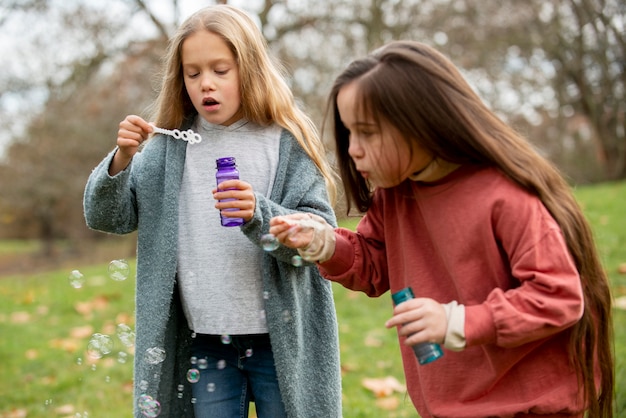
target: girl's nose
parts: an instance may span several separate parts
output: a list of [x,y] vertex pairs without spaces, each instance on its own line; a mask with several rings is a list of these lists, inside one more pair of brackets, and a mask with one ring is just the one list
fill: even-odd
[[354,139],[355,138],[350,137],[349,142],[348,153],[351,158],[355,159],[359,158],[363,156],[363,149],[359,143],[360,142]]
[[213,78],[210,74],[208,74],[203,76],[201,84],[203,91],[207,91],[214,90],[215,88],[215,84]]

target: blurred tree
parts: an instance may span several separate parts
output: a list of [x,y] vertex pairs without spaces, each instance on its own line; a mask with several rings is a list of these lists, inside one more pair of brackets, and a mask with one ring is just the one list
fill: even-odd
[[52,254],[52,245],[57,238],[68,238],[76,242],[90,233],[85,226],[82,213],[82,195],[88,175],[95,165],[114,147],[118,123],[132,110],[145,109],[154,98],[151,77],[158,66],[163,49],[160,43],[149,42],[134,46],[134,54],[123,56],[111,72],[95,71],[81,83],[81,89],[70,92],[63,89],[51,95],[46,104],[46,111],[33,118],[24,136],[12,144],[7,151],[8,163],[0,165],[0,194],[2,198],[0,208],[15,226],[30,226],[22,232],[33,234],[43,240],[47,254]]
[[[337,0],[328,2],[271,0],[255,2],[253,8],[234,0],[230,1],[255,14],[273,52],[284,64],[296,98],[320,126],[325,112],[327,94],[336,74],[350,61],[393,39],[414,39],[433,44],[455,61],[494,110],[526,133],[546,155],[558,163],[576,182],[625,177],[624,59],[624,36],[625,6],[621,0],[488,0],[478,3],[467,0]],[[49,238],[61,236],[76,237],[86,234],[80,201],[84,184],[91,168],[114,146],[117,124],[127,113],[141,113],[153,98],[155,77],[166,41],[181,17],[179,1],[164,2],[172,13],[165,13],[146,0],[117,0],[103,3],[80,1],[5,0],[1,6],[0,29],[7,28],[17,20],[47,23],[44,30],[33,22],[29,40],[6,64],[7,71],[0,73],[0,120],[15,140],[0,163],[0,226]],[[1,111],[10,97],[29,97],[24,106],[13,106],[13,113]],[[41,110],[32,103],[43,103]]]

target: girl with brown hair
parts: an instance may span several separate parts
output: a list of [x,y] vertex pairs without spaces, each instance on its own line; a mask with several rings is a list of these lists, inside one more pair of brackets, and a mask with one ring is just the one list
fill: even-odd
[[[522,137],[491,112],[450,61],[432,48],[417,42],[397,40],[350,64],[338,77],[329,96],[338,162],[349,205],[365,213],[355,232],[333,228],[317,216],[297,214],[274,218],[270,230],[284,245],[298,249],[304,258],[316,262],[325,278],[374,297],[410,286],[418,297],[397,305],[386,327],[397,327],[409,394],[421,418],[438,417],[611,417],[614,389],[610,287],[595,246],[591,229],[564,178]],[[410,346],[427,342],[443,344],[444,356],[421,367]]]

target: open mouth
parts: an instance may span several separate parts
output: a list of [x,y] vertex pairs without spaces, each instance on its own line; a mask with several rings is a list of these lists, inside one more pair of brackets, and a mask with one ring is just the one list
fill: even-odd
[[202,103],[204,107],[205,106],[213,106],[218,104],[220,103],[211,98],[206,98],[208,99],[204,99]]

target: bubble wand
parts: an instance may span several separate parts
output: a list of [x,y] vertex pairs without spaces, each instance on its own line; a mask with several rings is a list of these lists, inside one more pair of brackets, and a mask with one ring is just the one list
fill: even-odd
[[154,133],[159,133],[171,136],[177,139],[182,139],[186,141],[190,144],[194,144],[201,143],[202,139],[201,135],[197,133],[190,129],[183,131],[177,129],[171,130],[166,129],[157,127],[155,125],[151,124],[153,128]]

